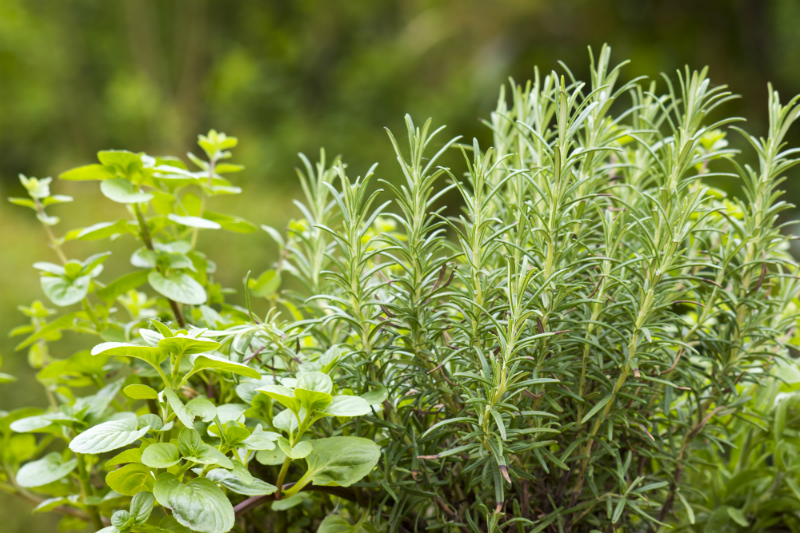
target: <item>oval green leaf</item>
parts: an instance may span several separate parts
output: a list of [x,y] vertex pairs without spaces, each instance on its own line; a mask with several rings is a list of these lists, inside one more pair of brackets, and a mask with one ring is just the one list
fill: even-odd
[[216,485],[213,481],[205,478],[196,478],[183,485],[173,474],[165,473],[160,476],[156,482],[153,492],[158,503],[172,510],[174,516],[179,523],[193,530],[205,533],[224,533],[230,530],[234,524],[234,512],[232,506],[223,492]]
[[371,410],[369,403],[361,397],[355,396],[340,395],[333,398],[329,405],[322,410],[323,413],[333,416],[348,417],[362,416],[368,414]]
[[93,427],[82,433],[70,442],[69,447],[74,453],[91,454],[98,454],[114,450],[130,444],[138,440],[148,432],[149,426],[139,429],[137,418],[126,418],[103,423]]
[[24,488],[36,487],[48,484],[58,480],[64,477],[74,470],[77,466],[77,459],[71,459],[63,462],[61,454],[57,452],[52,452],[41,459],[27,463],[21,467],[17,473],[16,478],[17,484]]
[[138,463],[131,463],[111,472],[106,477],[106,484],[112,489],[121,494],[128,496],[133,496],[141,491],[152,492],[155,480],[149,469],[145,465]]
[[41,276],[41,285],[45,294],[54,304],[62,307],[74,304],[82,300],[87,295],[91,281],[91,276],[81,276],[71,281],[65,278],[52,276]]
[[317,485],[335,485],[347,487],[358,481],[368,474],[376,465],[380,457],[380,448],[373,440],[357,437],[332,437],[312,441],[312,452],[306,459],[308,469],[296,485],[301,488],[311,482]]
[[147,399],[158,399],[158,394],[156,390],[148,386],[141,384],[133,384],[124,388],[123,392],[129,397],[136,400]]
[[231,361],[223,357],[209,354],[194,354],[190,359],[193,364],[193,368],[192,373],[207,369],[221,370],[256,379],[262,378],[258,371],[245,365]]
[[378,384],[374,388],[360,396],[370,405],[379,405],[383,403],[388,397],[388,391],[384,385]]
[[147,466],[153,468],[168,468],[176,464],[180,461],[180,456],[178,447],[170,443],[155,443],[147,447],[142,454],[141,461]]
[[143,346],[126,343],[112,342],[107,342],[95,346],[92,350],[90,355],[109,355],[131,357],[140,359],[152,365],[157,367],[168,357],[168,353],[158,347]]
[[208,340],[182,336],[173,336],[160,339],[157,345],[170,353],[177,355],[189,355],[202,353],[212,351],[218,349],[221,345],[217,342]]
[[102,194],[114,202],[126,204],[147,202],[154,198],[152,194],[140,191],[136,185],[128,180],[123,178],[111,178],[101,182],[100,187]]
[[189,227],[205,229],[221,229],[221,225],[216,222],[204,218],[193,216],[182,216],[170,213],[168,219],[181,225]]
[[206,399],[200,398],[194,398],[187,403],[185,407],[192,416],[202,419],[202,421],[207,423],[212,421],[217,414],[217,410],[213,403]]
[[166,276],[156,271],[151,271],[148,275],[148,281],[152,288],[162,295],[179,303],[190,305],[199,305],[206,302],[207,296],[203,286],[186,273],[182,272],[174,272]]
[[254,479],[252,483],[246,484],[235,475],[222,468],[215,469],[208,473],[206,477],[211,480],[238,494],[249,496],[269,495],[277,491],[275,486],[258,479]]
[[91,164],[72,169],[59,175],[59,178],[65,180],[83,181],[90,180],[104,180],[116,177],[115,173],[103,165],[99,164]]

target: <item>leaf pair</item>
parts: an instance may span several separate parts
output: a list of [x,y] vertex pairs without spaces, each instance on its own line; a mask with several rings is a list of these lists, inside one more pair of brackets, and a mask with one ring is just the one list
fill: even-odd
[[312,416],[333,416],[346,417],[361,416],[370,412],[369,402],[359,397],[346,395],[332,395],[332,379],[326,374],[314,371],[302,374],[297,380],[294,388],[281,385],[267,385],[255,390],[265,394],[281,404],[298,416],[302,408],[309,414],[316,413]]
[[154,507],[155,499],[152,493],[148,492],[140,492],[134,496],[131,502],[129,511],[121,510],[114,513],[111,518],[111,526],[100,531],[110,533],[127,533],[137,526],[141,526],[145,524],[150,516]]
[[168,336],[143,329],[139,332],[149,346],[145,346],[128,343],[108,342],[95,346],[92,350],[92,355],[111,355],[137,358],[146,362],[155,368],[160,369],[160,365],[171,355],[177,357],[188,355],[192,364],[192,370],[184,379],[198,372],[209,369],[229,372],[257,379],[261,377],[258,371],[245,365],[231,361],[218,355],[213,355],[205,352],[216,350],[220,347],[219,343],[182,334],[175,336]]
[[33,266],[42,272],[40,280],[43,291],[53,303],[59,306],[69,306],[82,300],[87,296],[93,279],[97,277],[102,271],[102,264],[111,253],[93,255],[82,262],[73,260],[67,262],[62,266],[46,262],[36,262]]

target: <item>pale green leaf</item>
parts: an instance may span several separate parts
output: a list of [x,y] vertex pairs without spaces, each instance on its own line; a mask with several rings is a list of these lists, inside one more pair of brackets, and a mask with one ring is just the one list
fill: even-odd
[[145,426],[150,426],[150,431],[159,432],[169,431],[173,426],[173,421],[164,424],[160,416],[149,413],[137,417],[140,429]]
[[146,425],[144,429],[138,429],[138,422],[136,418],[126,418],[103,423],[90,428],[71,441],[69,447],[73,452],[85,454],[97,454],[106,452],[126,446],[138,440],[146,434],[149,429]]
[[173,272],[166,276],[156,271],[151,271],[148,276],[148,281],[152,288],[162,295],[176,302],[191,305],[199,305],[205,303],[207,298],[206,293],[202,285],[186,273],[178,271]]
[[176,445],[169,443],[156,443],[146,447],[142,454],[141,461],[147,466],[153,468],[168,468],[176,464],[180,461],[180,454]]
[[294,390],[295,397],[299,400],[302,407],[309,411],[323,411],[331,404],[333,397],[328,393],[312,391],[299,388]]
[[13,204],[21,206],[30,208],[35,210],[36,208],[34,201],[28,198],[21,198],[9,197],[8,200]]
[[281,282],[281,276],[274,270],[269,270],[264,272],[256,279],[249,280],[248,285],[254,296],[261,297],[268,297],[274,294],[280,286]]
[[184,458],[195,463],[206,465],[217,465],[227,469],[232,469],[234,466],[230,458],[214,447],[203,443],[202,446],[191,455],[183,454]]
[[370,405],[381,405],[388,397],[388,391],[385,386],[378,384],[373,388],[369,391],[359,396],[363,399]]
[[2,456],[2,460],[11,465],[16,465],[31,458],[37,452],[36,439],[34,435],[30,434],[19,434],[11,436],[6,440],[1,452]]
[[141,462],[142,452],[140,448],[134,448],[123,451],[107,461],[104,465],[108,468],[129,463],[137,463]]
[[123,178],[111,178],[101,182],[100,187],[102,193],[111,200],[118,203],[129,204],[147,202],[153,198],[152,194],[141,191],[135,184],[128,180]]
[[124,388],[123,392],[129,397],[137,400],[156,399],[158,398],[158,394],[156,390],[148,386],[141,384],[133,384]]
[[312,482],[316,485],[337,485],[347,487],[357,482],[372,471],[380,457],[380,448],[376,443],[368,439],[357,437],[332,437],[312,441],[312,453],[306,457],[307,471],[297,483],[300,487]]
[[220,370],[256,379],[260,379],[261,376],[257,370],[242,364],[231,361],[221,356],[209,354],[197,354],[190,356],[193,366],[192,374],[203,370],[210,369]]
[[211,480],[238,494],[249,496],[269,495],[277,491],[275,486],[258,479],[254,479],[252,483],[247,484],[242,482],[237,476],[224,469],[219,468],[209,472],[206,477]]
[[169,353],[176,355],[189,355],[198,354],[218,349],[220,345],[218,342],[190,337],[184,336],[172,336],[161,339],[157,345]]
[[181,430],[178,441],[181,455],[188,456],[199,454],[201,449],[205,445],[199,433],[191,427],[186,428]]
[[298,428],[299,424],[298,418],[305,419],[306,412],[304,408],[300,408],[296,415],[291,409],[285,409],[273,417],[273,424],[275,428],[289,433],[294,431]]
[[91,180],[104,180],[116,177],[116,174],[106,166],[99,164],[90,164],[67,171],[59,175],[59,179],[68,180],[80,181]]
[[328,415],[334,416],[347,417],[362,416],[372,412],[369,403],[361,397],[355,396],[340,395],[333,398],[331,402],[326,408],[322,409],[322,412]]
[[134,522],[137,526],[145,523],[149,517],[154,507],[155,499],[152,493],[148,492],[139,492],[132,499],[130,507],[130,513],[134,518]]
[[303,441],[296,443],[294,447],[290,445],[288,440],[284,437],[279,437],[277,441],[278,445],[285,455],[293,459],[302,459],[308,456],[312,451],[312,444],[308,441]]
[[158,366],[169,356],[163,349],[156,347],[143,346],[126,343],[110,342],[97,345],[91,351],[91,355],[109,355],[131,357],[140,359],[154,366]]
[[59,412],[55,412],[18,419],[10,424],[10,429],[15,432],[20,433],[36,432],[47,428],[53,424],[70,424],[78,422],[78,419]]
[[275,449],[269,450],[261,450],[256,453],[256,461],[264,465],[281,465],[285,461],[286,457],[285,453],[280,448],[276,447]]
[[192,216],[182,216],[170,213],[168,219],[181,225],[189,227],[207,229],[221,229],[221,225],[218,223],[204,218]]
[[226,533],[234,526],[234,512],[231,504],[223,492],[211,480],[204,478],[196,478],[183,485],[173,474],[165,473],[160,475],[155,485],[153,492],[158,503],[172,510],[174,517],[183,525],[193,530],[206,533]]
[[77,459],[71,459],[63,462],[61,454],[56,452],[52,452],[41,459],[27,463],[20,468],[16,475],[16,482],[22,487],[30,488],[48,484],[58,480],[70,474],[77,466]]
[[243,441],[241,445],[250,450],[271,450],[275,449],[275,443],[280,435],[277,433],[269,431],[262,431],[260,424],[252,433],[252,434]]
[[332,380],[327,374],[320,372],[309,372],[301,375],[297,380],[295,389],[301,389],[328,394],[332,394]]
[[233,464],[230,459],[217,449],[209,445],[205,444],[197,431],[188,427],[180,432],[179,437],[179,447],[181,455],[188,460],[196,463],[208,465],[215,464],[229,469],[233,469]]
[[143,165],[141,157],[139,154],[126,150],[105,150],[97,152],[98,160],[105,165],[124,173],[131,172],[140,169]]
[[244,422],[244,412],[248,409],[248,405],[237,403],[227,403],[217,407],[217,415],[221,423],[225,424],[230,421]]
[[42,288],[46,296],[55,304],[62,307],[74,304],[85,298],[88,292],[92,277],[88,275],[76,277],[73,281],[65,278],[45,275],[40,278]]
[[186,406],[187,411],[193,416],[202,420],[207,423],[212,421],[217,414],[217,410],[213,403],[206,399],[200,398],[194,398],[187,403]]
[[243,218],[207,211],[203,215],[204,218],[220,225],[223,229],[234,232],[241,233],[251,233],[257,230],[256,226]]
[[301,405],[299,400],[295,398],[293,390],[281,385],[266,385],[255,390],[263,393],[277,401],[295,413],[299,412]]
[[128,496],[132,496],[143,491],[152,492],[155,480],[151,472],[145,465],[138,463],[132,463],[126,465],[119,469],[110,472],[106,477],[106,484],[112,489],[121,494]]
[[126,220],[120,220],[112,222],[103,222],[92,225],[82,229],[74,236],[75,239],[87,241],[109,238],[113,236],[131,232],[131,228]]
[[179,420],[188,428],[192,428],[194,416],[188,411],[180,398],[172,389],[166,388],[163,393],[167,401]]

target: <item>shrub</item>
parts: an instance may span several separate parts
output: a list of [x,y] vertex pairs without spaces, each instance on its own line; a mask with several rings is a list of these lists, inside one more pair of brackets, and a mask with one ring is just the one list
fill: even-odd
[[[794,369],[788,350],[798,316],[798,271],[778,222],[781,175],[798,161],[783,139],[800,112],[797,98],[784,106],[770,90],[768,137],[756,138],[734,126],[735,118],[708,119],[717,107],[733,97],[724,87],[712,87],[705,72],[680,72],[662,94],[639,78],[617,86],[621,66],[611,67],[604,47],[586,84],[553,73],[503,91],[490,121],[493,147],[439,141],[441,131],[407,121],[407,147],[390,134],[403,179],[375,184],[375,167],[355,180],[339,158],[313,165],[303,156],[301,216],[283,232],[264,227],[280,248],[275,267],[245,282],[241,307],[225,301],[231,291],[215,283],[213,261],[198,250],[200,230],[255,231],[245,219],[210,211],[213,196],[241,192],[222,176],[242,168],[227,162],[237,139],[212,131],[198,141],[207,159],[189,155],[194,171],[178,159],[119,151],[99,152],[99,162],[63,173],[62,180],[98,180],[104,196],[127,207],[127,217],[54,236],[49,206],[71,199],[49,193],[50,179],[21,178],[31,198],[11,200],[35,211],[60,263],[36,263],[45,296],[67,313],[58,315],[38,301],[23,310],[31,324],[17,329],[51,406],[14,410],[2,418],[5,488],[43,511],[63,513],[61,530],[92,525],[107,532],[344,531],[646,531],[669,523],[691,531],[794,526],[800,498],[794,454],[798,434],[793,379],[774,368]],[[69,260],[69,240],[137,238],[130,274],[101,282],[105,254]],[[741,134],[754,147],[758,166],[745,166],[727,145],[725,126]],[[91,351],[61,354],[55,343],[68,330],[82,335]],[[464,153],[465,172],[436,166],[441,155],[454,148]],[[708,182],[740,178],[743,195],[729,197]],[[766,479],[782,503],[779,507],[753,496]],[[460,197],[460,211],[446,211],[443,200]],[[729,495],[715,494],[727,482]]]

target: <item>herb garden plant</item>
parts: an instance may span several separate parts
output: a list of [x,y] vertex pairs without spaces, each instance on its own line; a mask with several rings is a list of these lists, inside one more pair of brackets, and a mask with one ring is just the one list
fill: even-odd
[[[797,97],[786,105],[770,90],[768,132],[761,138],[746,133],[717,109],[734,96],[699,72],[686,71],[657,83],[636,79],[620,85],[606,47],[592,64],[589,83],[553,73],[503,90],[491,119],[492,147],[462,142],[407,119],[407,142],[390,135],[401,174],[371,168],[360,178],[338,158],[311,163],[302,156],[300,216],[281,231],[263,226],[280,250],[273,268],[244,280],[233,305],[229,290],[215,282],[213,260],[201,251],[205,231],[256,232],[252,222],[214,211],[215,196],[241,192],[225,177],[242,168],[229,162],[237,139],[212,131],[198,139],[204,158],[189,154],[189,161],[125,151],[100,151],[98,162],[67,171],[59,178],[97,183],[108,200],[120,204],[120,218],[61,233],[52,206],[72,199],[51,193],[51,180],[20,177],[30,197],[10,199],[37,216],[53,250],[52,262],[36,262],[47,301],[21,308],[31,323],[11,331],[35,368],[50,406],[2,413],[3,489],[43,511],[63,514],[59,528],[114,532],[445,532],[734,531],[800,530],[800,375],[790,354],[798,317],[798,270],[777,216],[788,208],[777,186],[798,158],[783,140],[800,113]],[[75,259],[70,240],[138,240],[129,273],[112,280],[102,272],[110,253]],[[741,134],[754,150],[756,164],[746,166],[725,139]],[[67,331],[79,334],[87,349],[65,354],[57,342]],[[463,164],[446,169],[437,161],[448,151],[461,152]],[[708,184],[723,179],[742,186],[730,197]]]

